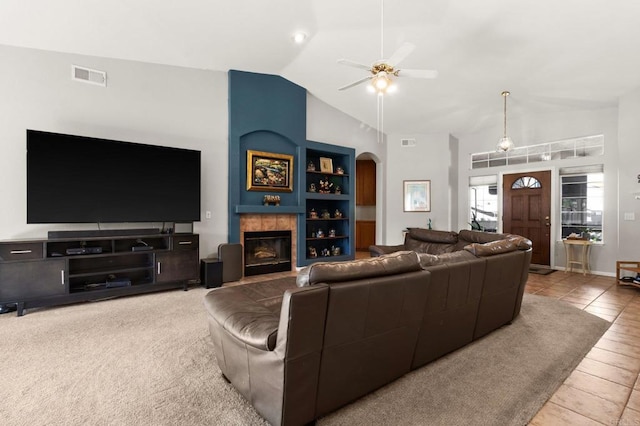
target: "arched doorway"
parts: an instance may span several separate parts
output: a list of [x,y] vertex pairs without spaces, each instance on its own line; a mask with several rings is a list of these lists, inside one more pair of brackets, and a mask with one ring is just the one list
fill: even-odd
[[375,244],[376,236],[376,208],[377,198],[376,194],[377,188],[376,184],[377,168],[377,164],[374,156],[368,153],[359,154],[356,160],[356,226],[355,230],[356,238],[356,251],[363,252],[368,252],[368,246]]

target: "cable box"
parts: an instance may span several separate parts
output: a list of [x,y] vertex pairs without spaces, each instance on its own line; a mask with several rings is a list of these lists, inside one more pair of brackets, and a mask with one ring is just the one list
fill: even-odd
[[66,249],[66,254],[68,255],[89,254],[98,254],[102,253],[102,247],[79,247],[77,248],[70,248]]
[[144,246],[135,246],[131,247],[131,249],[133,252],[144,251],[149,251],[154,249],[154,247],[152,246],[146,246],[142,245]]
[[130,280],[126,278],[118,278],[120,279],[115,279],[106,281],[106,288],[124,287],[131,286],[131,280]]

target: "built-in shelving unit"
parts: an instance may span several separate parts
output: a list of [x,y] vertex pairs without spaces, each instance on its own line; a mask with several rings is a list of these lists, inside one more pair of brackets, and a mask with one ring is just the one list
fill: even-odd
[[355,214],[354,200],[355,180],[352,174],[355,170],[355,151],[350,148],[308,141],[305,162],[306,167],[305,178],[301,180],[305,188],[304,197],[305,212],[299,219],[298,266],[304,266],[319,261],[352,260],[355,256],[355,225],[353,221]]

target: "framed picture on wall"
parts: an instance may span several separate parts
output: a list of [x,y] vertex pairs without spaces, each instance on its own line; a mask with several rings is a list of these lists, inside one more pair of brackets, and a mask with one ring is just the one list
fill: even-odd
[[292,155],[273,153],[259,151],[247,150],[247,190],[254,191],[272,191],[293,192],[293,182],[292,175],[294,159]]
[[404,206],[403,211],[408,212],[431,212],[430,191],[430,180],[423,180],[419,181],[411,180],[405,180],[403,183],[403,200]]

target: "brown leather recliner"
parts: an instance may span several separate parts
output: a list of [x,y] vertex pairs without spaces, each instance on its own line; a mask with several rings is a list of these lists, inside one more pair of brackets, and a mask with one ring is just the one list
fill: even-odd
[[225,376],[265,419],[275,425],[297,425],[306,423],[378,388],[409,372],[426,301],[429,273],[422,270],[416,252],[401,252],[378,258],[358,261],[313,264],[297,277],[300,287],[284,284],[279,286],[269,282],[215,289],[205,297],[210,329],[219,366]]

